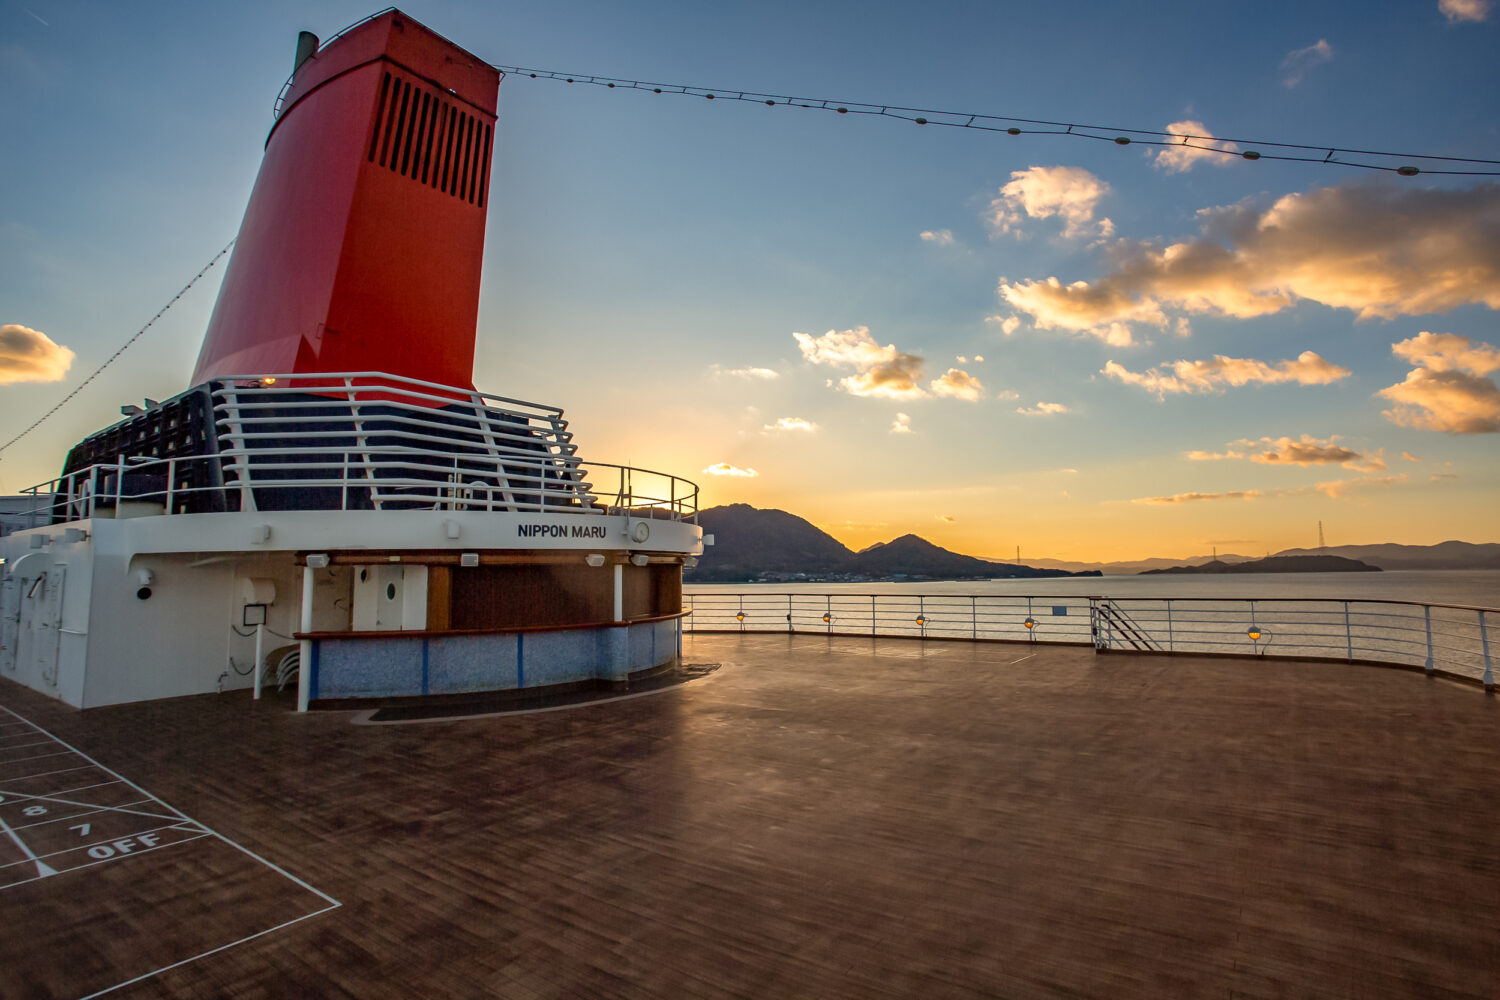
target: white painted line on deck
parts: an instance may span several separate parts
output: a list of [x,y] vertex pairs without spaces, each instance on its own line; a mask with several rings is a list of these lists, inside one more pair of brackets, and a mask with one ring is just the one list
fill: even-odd
[[329,906],[221,946],[205,951],[194,956],[149,972],[132,979],[82,997],[80,1000],[90,1000],[143,981],[164,972],[171,970],[255,939],[338,908],[341,904],[335,901]]
[[1037,655],[1036,653],[1033,653],[1008,662],[1007,665],[1018,663],[1031,658]]
[[[172,826],[158,828],[191,831],[194,835],[172,843],[159,845],[82,865],[67,871],[74,871],[209,837],[216,839],[270,869],[328,904],[323,908],[133,978],[87,995],[80,1000],[90,1000],[225,950],[340,907],[340,902],[248,848],[192,819],[174,806],[99,762],[41,727],[31,723],[6,706],[0,704],[0,710],[87,761],[88,765],[14,779],[21,780],[93,767],[116,779],[102,784],[124,783],[150,801],[158,803],[173,815],[141,814],[174,821]],[[37,867],[39,878],[56,873],[33,853],[0,818],[0,825]],[[29,879],[9,884],[7,888],[37,879]],[[137,810],[117,809],[121,812],[133,813]]]

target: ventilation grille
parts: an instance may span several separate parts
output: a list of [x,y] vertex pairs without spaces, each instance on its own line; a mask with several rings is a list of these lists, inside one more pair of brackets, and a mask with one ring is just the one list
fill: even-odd
[[455,198],[483,207],[485,203],[493,128],[436,94],[388,72],[382,80],[368,160]]

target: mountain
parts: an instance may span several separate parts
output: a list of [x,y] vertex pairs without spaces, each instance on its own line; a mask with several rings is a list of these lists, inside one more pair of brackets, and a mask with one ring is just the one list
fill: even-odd
[[1500,543],[1477,544],[1451,540],[1434,545],[1420,546],[1389,543],[1381,544],[1332,546],[1322,549],[1289,549],[1276,553],[1277,556],[1330,555],[1365,561],[1386,570],[1483,569],[1500,569]]
[[1030,564],[1040,568],[1050,568],[1074,571],[1098,571],[1105,575],[1135,575],[1148,570],[1169,568],[1180,565],[1200,565],[1216,559],[1231,563],[1248,562],[1256,557],[1226,553],[1218,556],[1207,554],[1184,558],[1162,558],[1158,557],[1135,560],[1104,562],[1083,562],[1048,559],[1031,559]]
[[1360,561],[1327,555],[1296,555],[1292,556],[1274,556],[1242,563],[1231,564],[1218,560],[1195,566],[1179,566],[1163,569],[1146,570],[1140,575],[1163,574],[1236,574],[1269,573],[1344,572],[1380,572],[1380,568]]
[[911,534],[855,553],[804,519],[781,510],[756,508],[746,504],[732,504],[700,511],[698,521],[706,535],[713,535],[715,543],[706,547],[697,567],[684,572],[684,582],[693,583],[768,580],[885,579],[893,577],[939,579],[1050,577],[1080,575],[1063,571],[988,561],[952,552]]
[[731,504],[701,511],[697,519],[705,534],[714,536],[715,545],[706,547],[697,567],[684,573],[684,580],[695,582],[748,580],[765,574],[805,574],[823,576],[853,571],[854,554],[841,543],[802,518],[777,509],[759,509],[747,504]]

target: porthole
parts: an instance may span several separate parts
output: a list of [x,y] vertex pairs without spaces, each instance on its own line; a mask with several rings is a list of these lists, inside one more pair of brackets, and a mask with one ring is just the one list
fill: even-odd
[[143,586],[136,591],[137,598],[144,601],[150,598],[153,592],[151,588]]
[[386,596],[388,600],[394,600],[396,596],[396,588],[394,583],[388,583],[386,590]]

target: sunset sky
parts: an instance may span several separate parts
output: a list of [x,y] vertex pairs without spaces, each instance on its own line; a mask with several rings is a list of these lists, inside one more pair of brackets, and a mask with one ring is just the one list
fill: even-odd
[[[1320,519],[1330,544],[1500,539],[1500,177],[1436,176],[1423,159],[1419,176],[1052,135],[990,133],[882,118],[512,77],[501,84],[475,383],[488,391],[564,406],[585,458],[671,471],[701,484],[704,506],[740,501],[799,513],[856,549],[909,531],[970,555],[1097,560],[1315,546]],[[494,63],[721,89],[1259,140],[1500,160],[1500,1],[1162,4],[501,2],[412,0],[404,11]],[[0,442],[78,386],[236,233],[299,29],[327,36],[375,8],[350,2],[218,4],[0,1]],[[0,456],[0,494],[55,476],[69,445],[118,418],[119,405],[185,390],[223,268],[219,268],[61,412]]]

